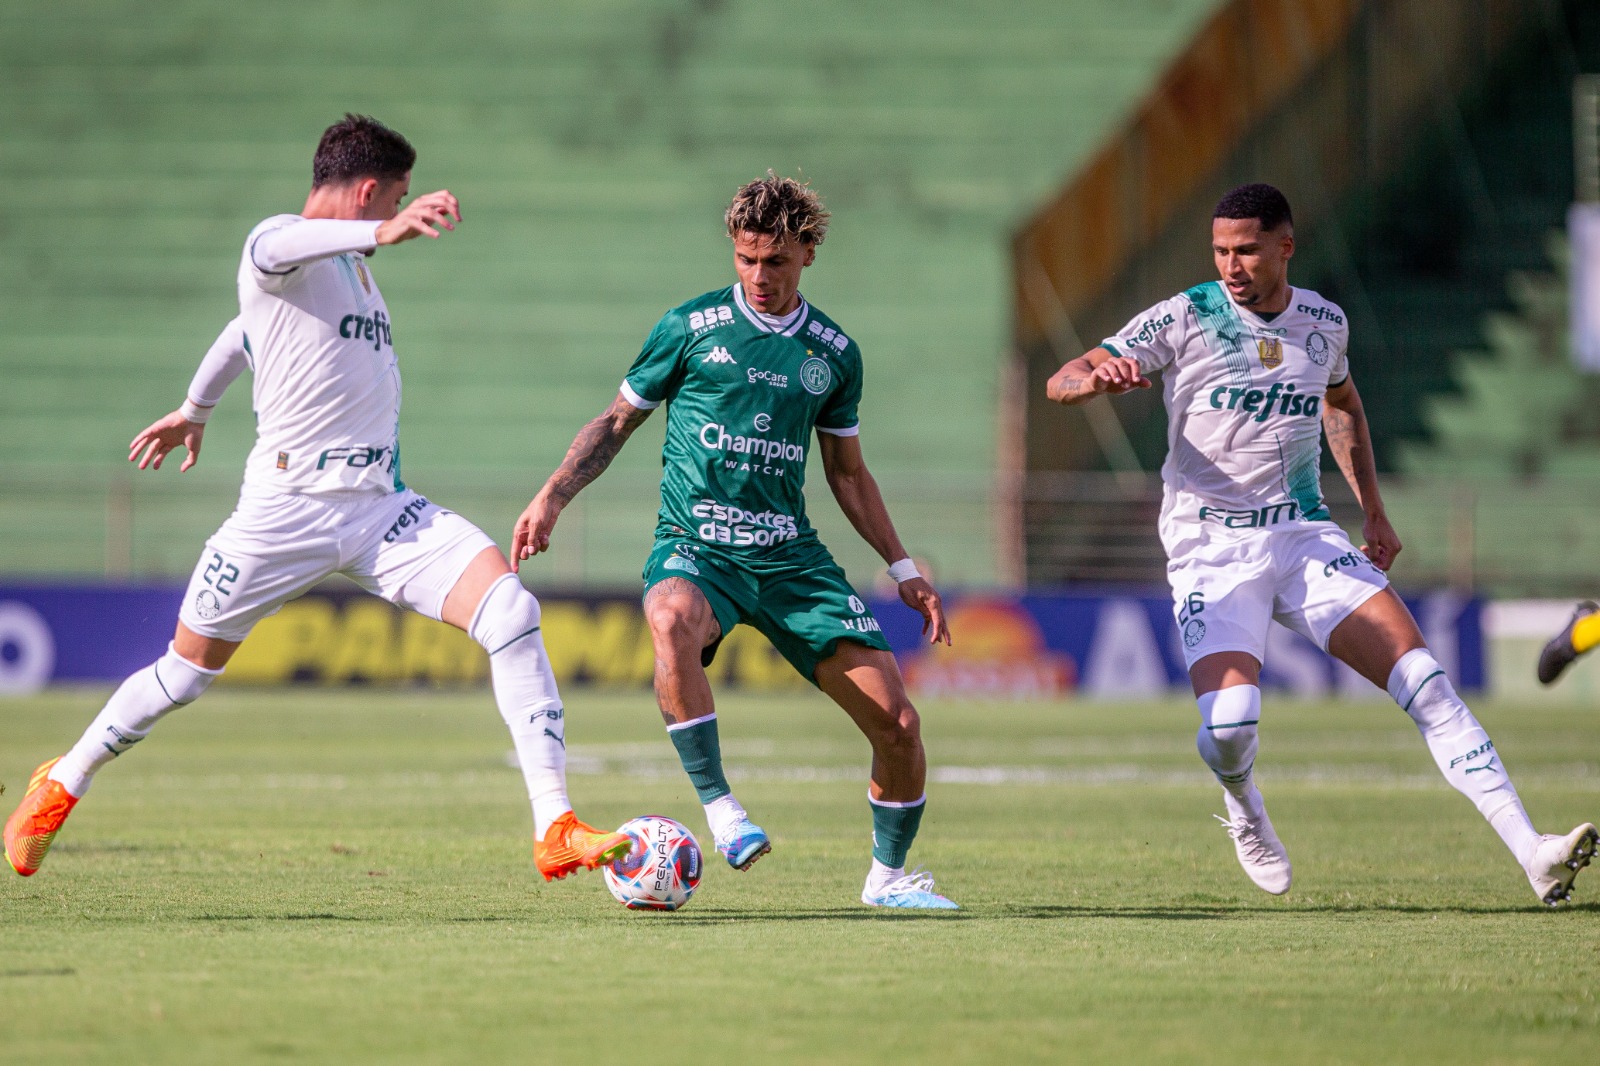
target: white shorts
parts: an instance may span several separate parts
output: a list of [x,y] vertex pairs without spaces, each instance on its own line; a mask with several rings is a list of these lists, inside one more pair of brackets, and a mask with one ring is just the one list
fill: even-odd
[[178,615],[182,624],[204,637],[241,642],[256,624],[333,573],[344,574],[370,593],[438,620],[446,597],[474,557],[495,543],[469,520],[441,508],[412,490],[391,494],[334,499],[294,494],[244,494],[234,512],[209,539],[189,583]]
[[1274,619],[1326,650],[1329,638],[1338,624],[1389,583],[1386,575],[1371,563],[1333,522],[1222,535],[1205,528],[1194,538],[1187,538],[1183,556],[1168,560],[1168,574],[1187,667],[1212,653],[1244,651],[1263,662],[1269,624]]

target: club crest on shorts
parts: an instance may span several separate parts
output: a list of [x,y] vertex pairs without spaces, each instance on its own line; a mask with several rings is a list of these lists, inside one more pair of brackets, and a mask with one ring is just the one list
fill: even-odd
[[204,620],[213,620],[221,614],[221,604],[215,593],[209,589],[202,589],[195,597],[194,605],[197,615]]
[[1192,619],[1183,627],[1182,634],[1185,646],[1191,648],[1197,646],[1204,637],[1206,632],[1206,626],[1204,621],[1199,619]]
[[694,562],[686,554],[680,554],[681,548],[670,555],[662,562],[662,570],[675,570],[684,572],[698,577],[700,573]]
[[1283,360],[1282,340],[1273,336],[1272,338],[1257,338],[1256,343],[1261,364],[1266,369],[1270,370],[1275,369],[1282,364]]

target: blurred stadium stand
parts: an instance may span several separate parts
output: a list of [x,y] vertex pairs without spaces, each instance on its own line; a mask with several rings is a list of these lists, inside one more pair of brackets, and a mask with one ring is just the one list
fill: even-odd
[[[346,109],[372,113],[408,134],[421,153],[412,188],[449,187],[463,199],[465,226],[435,245],[386,251],[374,264],[393,309],[407,389],[403,436],[407,480],[508,540],[511,523],[583,422],[604,407],[650,326],[669,305],[732,280],[719,215],[734,187],[770,167],[811,178],[835,213],[835,227],[804,289],[860,340],[870,362],[864,445],[908,541],[950,583],[985,584],[1010,575],[997,549],[999,379],[1006,343],[1005,232],[1104,139],[1220,0],[1050,0],[783,4],[750,0],[465,1],[454,5],[293,0],[265,5],[9,0],[0,15],[0,419],[8,446],[0,477],[0,571],[13,576],[182,576],[231,505],[251,430],[246,379],[222,403],[197,470],[133,476],[121,447],[140,427],[174,407],[201,353],[234,310],[233,280],[241,238],[258,219],[302,204],[315,137]],[[627,584],[635,581],[654,519],[659,417],[572,511],[534,582]],[[881,569],[814,481],[814,517],[859,582]]]
[[[1345,307],[1352,326],[1351,360],[1386,471],[1385,499],[1408,548],[1395,575],[1410,586],[1449,585],[1508,595],[1571,595],[1600,588],[1600,534],[1592,517],[1600,470],[1595,382],[1570,368],[1559,233],[1573,198],[1573,82],[1579,72],[1600,70],[1600,7],[1588,0],[1484,1],[1446,5],[1414,0],[1238,0],[1220,9],[1166,72],[1126,126],[1022,227],[1014,242],[1016,346],[1008,383],[1015,415],[1002,430],[1001,454],[1014,464],[1003,550],[1021,561],[1028,583],[1163,579],[1164,561],[1152,527],[1167,420],[1155,394],[1064,411],[1045,402],[1038,382],[1153,302],[1214,274],[1207,248],[1210,211],[1220,193],[1243,180],[1266,180],[1284,187],[1295,207],[1298,243],[1291,281],[1323,292]],[[1360,514],[1332,466],[1323,475],[1336,515],[1358,529]]]

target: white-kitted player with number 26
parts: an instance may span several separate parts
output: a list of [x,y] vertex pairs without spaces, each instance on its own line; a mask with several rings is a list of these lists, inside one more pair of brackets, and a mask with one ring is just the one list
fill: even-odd
[[[1402,547],[1381,502],[1368,425],[1347,364],[1348,329],[1342,309],[1313,292],[1288,285],[1287,267],[1295,245],[1287,199],[1272,186],[1251,183],[1226,193],[1213,213],[1212,246],[1220,281],[1201,284],[1146,311],[1100,346],[1063,366],[1048,383],[1048,398],[1067,405],[1150,386],[1149,374],[1161,372],[1170,431],[1160,529],[1183,647],[1200,711],[1199,753],[1224,787],[1228,831],[1245,872],[1264,890],[1279,895],[1290,888],[1291,865],[1252,776],[1261,706],[1259,679],[1269,624],[1274,619],[1308,638],[1388,692],[1416,724],[1445,779],[1473,802],[1521,864],[1540,899],[1553,906],[1569,898],[1572,881],[1595,852],[1597,833],[1587,822],[1565,835],[1541,836],[1533,827],[1492,742],[1427,648],[1418,627],[1385,575]],[[1358,550],[1330,516],[1319,489],[1322,434],[1362,506],[1364,545]]]

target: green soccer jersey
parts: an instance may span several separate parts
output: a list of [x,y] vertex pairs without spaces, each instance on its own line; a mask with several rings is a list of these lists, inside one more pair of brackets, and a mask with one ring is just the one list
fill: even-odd
[[742,553],[769,554],[791,542],[816,540],[805,514],[803,487],[812,430],[846,437],[858,433],[857,407],[862,390],[862,364],[858,346],[831,321],[802,299],[794,320],[777,324],[749,307],[738,284],[696,298],[667,313],[654,328],[620,388],[627,402],[646,410],[668,403],[658,537],[690,537]]

